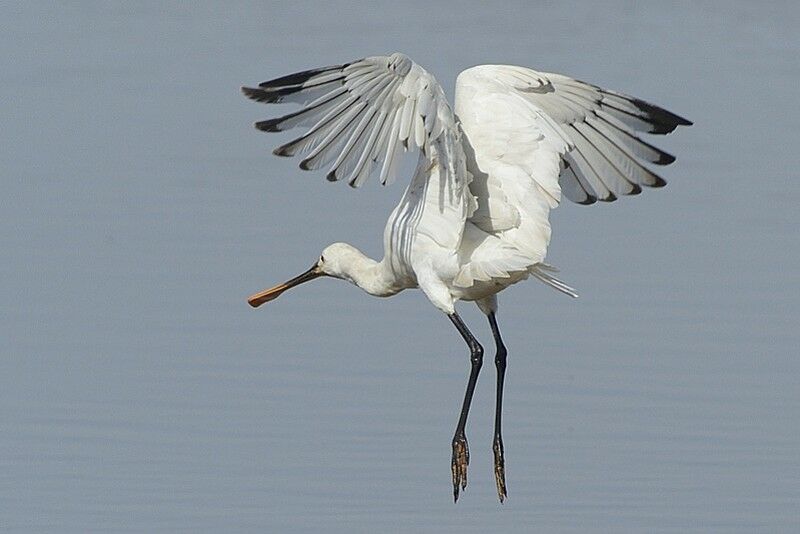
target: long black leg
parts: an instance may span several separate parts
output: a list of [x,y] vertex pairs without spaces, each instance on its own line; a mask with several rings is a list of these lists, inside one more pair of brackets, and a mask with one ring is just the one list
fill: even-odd
[[496,345],[497,350],[495,359],[495,363],[497,372],[496,401],[495,421],[493,445],[494,459],[494,468],[498,495],[501,503],[506,499],[507,493],[505,478],[504,451],[501,431],[502,409],[504,379],[506,368],[507,351],[500,334],[496,319],[495,312],[490,312],[488,317]]
[[465,427],[476,383],[483,361],[483,348],[455,311],[448,316],[458,330],[469,347],[471,367],[470,373],[459,419],[452,442],[452,455],[451,466],[454,495],[454,503],[458,499],[460,490],[465,490],[467,483],[467,467],[469,463],[469,451],[465,431]]

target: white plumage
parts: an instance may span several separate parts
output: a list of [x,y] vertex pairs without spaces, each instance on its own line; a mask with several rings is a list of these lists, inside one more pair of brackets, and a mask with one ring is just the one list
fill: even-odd
[[[300,168],[312,170],[328,167],[327,180],[344,180],[356,188],[374,174],[383,184],[393,181],[401,151],[419,150],[419,162],[402,199],[389,218],[384,234],[385,256],[378,263],[343,242],[329,246],[310,270],[289,282],[255,295],[249,301],[254,307],[275,298],[288,288],[320,275],[346,279],[373,295],[388,296],[409,288],[420,288],[434,305],[449,316],[469,344],[474,358],[480,346],[454,311],[457,300],[475,301],[489,317],[499,350],[502,345],[495,321],[496,293],[531,275],[567,295],[577,296],[574,290],[553,276],[554,269],[544,262],[551,234],[549,211],[559,205],[563,194],[572,201],[587,204],[642,192],[642,186],[659,187],[666,183],[644,164],[668,165],[675,158],[637,137],[637,132],[665,134],[690,121],[639,99],[554,74],[508,65],[484,65],[467,69],[457,77],[454,113],[436,79],[404,54],[396,53],[288,75],[243,90],[248,97],[264,103],[298,103],[304,107],[285,116],[256,123],[258,129],[272,133],[302,126],[306,132],[273,151],[278,156],[303,155]],[[468,455],[463,428],[474,384],[472,375],[453,445],[453,477],[455,498],[465,486]],[[502,382],[499,378],[495,447],[496,478],[501,500],[506,496],[499,422]]]

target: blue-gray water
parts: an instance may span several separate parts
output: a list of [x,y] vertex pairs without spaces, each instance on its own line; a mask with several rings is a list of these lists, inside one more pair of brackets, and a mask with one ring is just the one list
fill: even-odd
[[[795,3],[741,2],[667,4],[628,2],[434,6],[396,2],[360,8],[302,3],[229,7],[145,4],[4,5],[0,13],[0,251],[0,530],[49,531],[498,532],[797,532],[800,528],[800,234],[798,230],[800,115],[798,104],[800,8]],[[353,191],[269,154],[281,138],[257,133],[250,124],[274,111],[241,98],[237,87],[306,68],[401,49],[435,73],[450,94],[458,71],[477,63],[512,63],[561,72],[652,100],[694,120],[695,126],[656,141],[679,157],[665,172],[669,187],[607,205],[583,207],[565,203],[553,214],[554,236],[549,259],[583,295],[576,302],[532,281],[501,294],[500,323],[510,350],[505,425],[509,501],[497,504],[491,466],[494,366],[485,365],[468,428],[472,457],[468,489],[456,506],[451,501],[449,445],[468,371],[467,351],[454,328],[416,291],[387,300],[371,299],[342,281],[318,280],[256,311],[245,305],[245,296],[307,268],[327,243],[344,239],[379,257],[383,223],[404,185]],[[464,318],[490,347],[488,326],[472,305],[463,305]]]

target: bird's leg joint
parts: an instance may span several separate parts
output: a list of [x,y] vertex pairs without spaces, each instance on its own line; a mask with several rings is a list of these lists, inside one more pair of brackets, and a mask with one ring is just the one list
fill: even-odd
[[483,348],[478,342],[470,343],[470,348],[471,354],[470,359],[472,367],[479,370],[481,368],[483,361]]
[[507,355],[507,351],[505,346],[501,342],[497,346],[497,350],[495,358],[495,364],[498,371],[501,372],[505,371],[506,367]]

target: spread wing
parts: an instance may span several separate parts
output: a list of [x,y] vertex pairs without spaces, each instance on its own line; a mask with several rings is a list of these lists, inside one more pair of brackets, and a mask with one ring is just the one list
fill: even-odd
[[326,179],[333,181],[344,179],[353,187],[361,186],[374,172],[383,184],[391,181],[400,152],[413,148],[419,149],[431,160],[430,147],[436,144],[439,160],[449,161],[458,158],[457,130],[454,116],[441,87],[435,78],[403,54],[396,53],[389,56],[374,56],[348,63],[300,72],[261,83],[257,88],[243,87],[242,91],[248,98],[265,103],[297,103],[303,106],[300,110],[277,118],[256,122],[255,127],[266,132],[276,132],[298,127],[307,128],[304,134],[274,150],[275,154],[281,156],[305,155],[299,166],[307,171],[330,165]]
[[477,200],[477,208],[469,219],[467,246],[463,247],[464,264],[456,282],[462,286],[542,265],[550,238],[549,211],[560,203],[562,192],[573,201],[589,205],[597,200],[612,201],[619,195],[640,193],[642,186],[660,187],[666,182],[646,167],[647,162],[662,165],[670,164],[676,158],[637,137],[636,131],[664,134],[690,122],[668,111],[638,99],[596,87],[561,75],[540,73],[527,68],[502,65],[482,65],[462,71],[456,83],[456,112],[463,128],[469,169],[473,177],[470,187]]
[[378,176],[382,184],[392,181],[401,152],[415,149],[421,156],[409,186],[390,221],[392,250],[409,251],[415,236],[425,235],[446,249],[455,250],[460,243],[467,217],[474,208],[459,127],[442,89],[435,78],[405,55],[396,53],[389,56],[374,56],[344,64],[304,71],[261,83],[258,88],[242,88],[244,94],[254,100],[266,103],[294,103],[303,105],[300,110],[277,118],[256,122],[256,128],[268,132],[277,132],[297,127],[305,128],[305,133],[273,151],[278,156],[304,155],[299,167],[308,171],[329,165],[327,176],[329,181],[346,180],[352,187],[359,187],[372,175]]
[[492,66],[499,70],[505,82],[511,86],[560,125],[574,148],[564,157],[564,166],[559,181],[565,196],[578,203],[591,204],[597,200],[612,201],[621,195],[639,194],[642,186],[661,187],[667,183],[645,164],[670,165],[676,158],[638,137],[636,133],[667,134],[680,125],[692,125],[689,120],[643,100],[573,79],[560,74],[537,72],[527,68],[507,66]]

